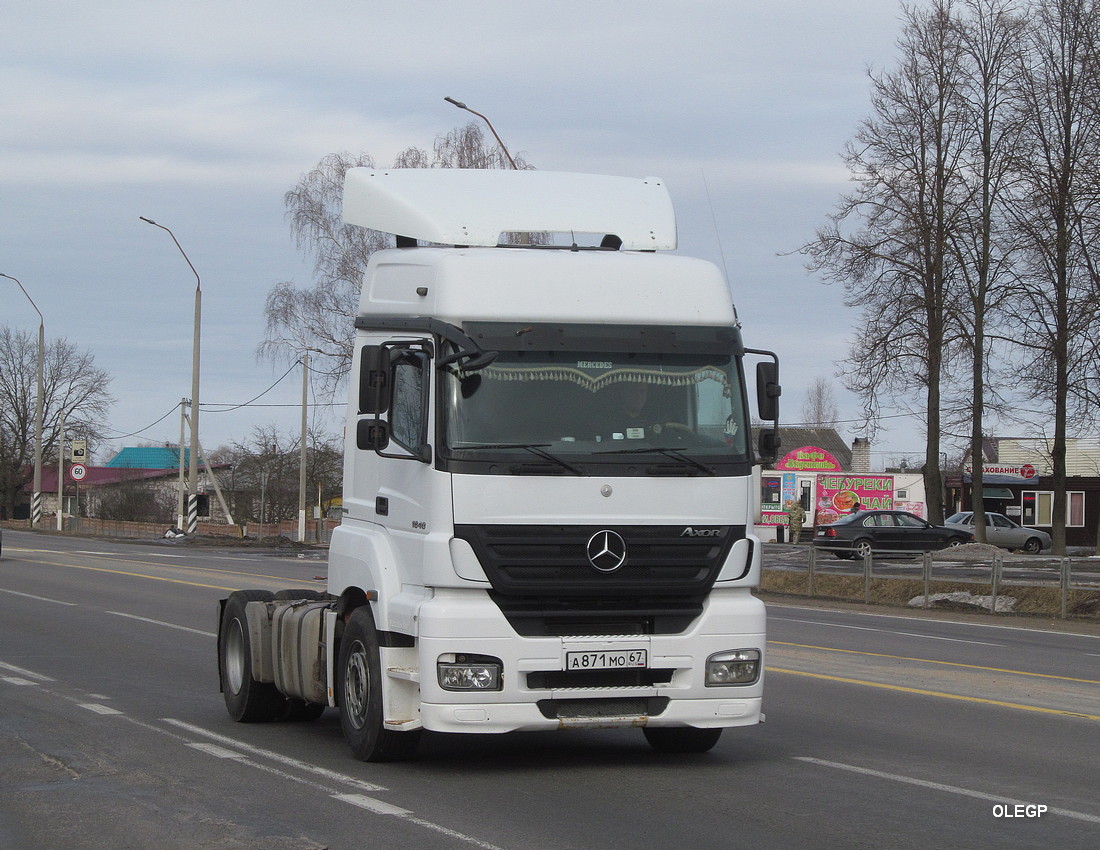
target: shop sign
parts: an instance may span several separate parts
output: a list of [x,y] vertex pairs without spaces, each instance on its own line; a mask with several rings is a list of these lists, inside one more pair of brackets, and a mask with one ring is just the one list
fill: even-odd
[[853,508],[857,505],[866,510],[893,509],[894,485],[894,477],[881,475],[856,476],[852,475],[819,475],[817,479],[815,524],[821,525],[831,523],[852,512]]
[[803,471],[808,472],[839,471],[843,468],[833,455],[827,451],[818,447],[807,446],[793,450],[783,457],[775,466],[776,470],[792,471],[796,472]]
[[[1017,483],[1029,481],[1038,477],[1038,471],[1032,464],[1012,465],[999,465],[983,464],[982,469],[983,483],[991,484],[1002,483]],[[972,465],[968,464],[963,467],[963,480],[968,483],[971,481]]]

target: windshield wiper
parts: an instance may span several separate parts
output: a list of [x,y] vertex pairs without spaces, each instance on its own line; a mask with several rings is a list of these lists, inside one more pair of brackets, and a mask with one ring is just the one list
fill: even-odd
[[659,453],[673,459],[692,466],[712,476],[717,474],[713,469],[694,459],[675,448],[665,447],[639,447],[641,448],[610,450],[598,452],[594,454],[606,455],[613,454],[630,454]]
[[586,471],[545,450],[549,443],[540,444],[522,443],[498,443],[496,444],[478,444],[462,447],[462,449],[484,449],[488,450],[501,449],[523,449],[552,462],[572,473],[579,476],[587,475]]

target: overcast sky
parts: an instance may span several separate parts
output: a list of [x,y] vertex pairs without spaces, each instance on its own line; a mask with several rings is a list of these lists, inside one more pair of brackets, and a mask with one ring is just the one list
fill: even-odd
[[[509,149],[540,169],[663,177],[677,207],[681,252],[725,264],[749,346],[776,349],[782,357],[785,422],[798,422],[806,386],[818,375],[831,377],[848,350],[855,313],[842,305],[842,292],[806,274],[801,256],[783,256],[808,241],[849,185],[838,154],[868,111],[867,69],[890,65],[900,27],[896,0],[661,0],[556,0],[540,4],[492,2],[278,2],[143,2],[7,0],[0,15],[0,271],[20,279],[44,314],[47,338],[66,337],[112,376],[114,446],[179,440],[178,400],[190,394],[194,277],[167,234],[138,220],[145,215],[171,228],[201,275],[203,295],[201,440],[207,449],[246,439],[255,424],[297,429],[301,373],[291,374],[256,406],[220,413],[261,393],[287,369],[257,360],[266,292],[279,280],[309,286],[311,267],[294,248],[284,216],[283,195],[328,152],[369,152],[383,166],[409,144],[430,149],[434,138],[473,117],[442,101],[449,94],[490,117]],[[0,279],[0,324],[36,333],[37,316],[13,283]],[[880,439],[876,451],[922,452],[921,430],[900,419]],[[837,384],[842,419],[856,419],[859,404]],[[849,442],[858,432],[840,425]]]

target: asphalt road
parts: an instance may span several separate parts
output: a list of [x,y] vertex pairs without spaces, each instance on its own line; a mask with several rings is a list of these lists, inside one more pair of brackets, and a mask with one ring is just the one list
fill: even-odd
[[214,641],[216,600],[235,588],[320,587],[325,562],[275,554],[162,545],[130,545],[6,531],[0,570],[0,847],[10,850],[121,848],[294,848],[500,848],[504,850],[634,850],[638,848],[1094,848],[1100,845],[1100,637],[971,622],[770,605],[765,725],[727,732],[712,753],[693,757],[657,755],[634,730],[491,736],[426,736],[417,761],[390,765],[364,765],[347,754],[333,710],[313,723],[236,725],[227,718],[217,687]]

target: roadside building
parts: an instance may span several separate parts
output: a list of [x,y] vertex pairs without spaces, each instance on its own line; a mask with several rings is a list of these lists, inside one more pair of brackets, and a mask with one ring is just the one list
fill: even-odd
[[[985,510],[1004,514],[1023,525],[1049,531],[1053,525],[1054,488],[1051,458],[1052,440],[1040,437],[991,437],[983,441],[982,478],[982,499]],[[1067,440],[1066,469],[1066,545],[1071,546],[1096,547],[1098,540],[1098,525],[1100,521],[1100,441],[1071,438]],[[951,500],[959,510],[972,510],[971,483],[973,464],[968,457],[958,475],[948,481]]]
[[[78,481],[72,477],[70,464],[66,463],[64,479],[58,487],[59,469],[55,466],[44,466],[42,476],[43,514],[55,516],[60,508],[64,515],[175,523],[180,489],[180,449],[176,446],[124,448],[103,466],[84,465],[85,475]],[[198,509],[199,519],[225,523],[225,517],[216,500],[209,496],[212,489],[206,469],[202,466],[198,481],[199,498]],[[183,448],[184,480],[182,486],[186,489],[186,469],[189,458],[188,449]],[[29,499],[31,484],[24,487]],[[215,471],[229,465],[215,465]]]
[[924,518],[925,510],[923,478],[919,472],[874,472],[871,468],[871,443],[866,439],[856,438],[850,447],[833,428],[779,428],[783,454],[770,469],[763,470],[761,476],[761,513],[757,531],[767,539],[778,539],[788,523],[787,507],[792,501],[800,504],[805,514],[805,526],[828,524],[859,507],[905,510]]

